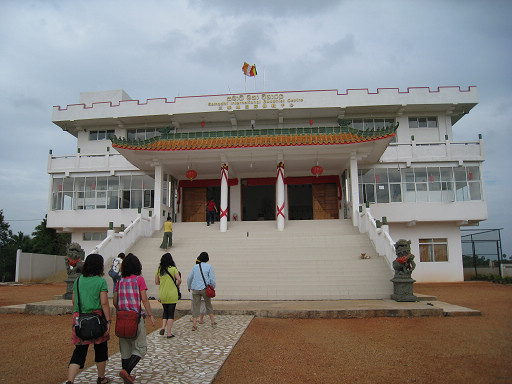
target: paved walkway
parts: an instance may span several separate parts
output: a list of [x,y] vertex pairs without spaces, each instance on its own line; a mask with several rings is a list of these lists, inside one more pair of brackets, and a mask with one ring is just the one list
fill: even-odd
[[[215,315],[217,326],[211,327],[208,317],[203,324],[198,324],[198,330],[193,332],[189,316],[182,317],[173,324],[173,330],[174,338],[168,339],[156,331],[148,335],[148,353],[139,363],[132,373],[136,375],[136,384],[161,384],[165,383],[188,384],[203,384],[212,382],[233,348],[246,329],[253,317],[249,315]],[[109,357],[106,374],[114,383],[124,383],[118,375],[121,369],[121,361],[120,352]],[[79,374],[75,380],[75,384],[90,383],[95,383],[97,378],[96,366],[92,366]]]

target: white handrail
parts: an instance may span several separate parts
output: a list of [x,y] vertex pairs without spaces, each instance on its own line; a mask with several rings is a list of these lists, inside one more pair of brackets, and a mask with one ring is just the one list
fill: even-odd
[[359,212],[359,221],[358,225],[360,233],[367,233],[374,245],[379,256],[384,256],[390,269],[393,271],[393,262],[396,258],[396,255],[393,240],[389,234],[389,228],[386,224],[379,228],[377,227],[377,223],[373,216],[371,215],[370,208],[363,208],[363,212]]
[[141,213],[139,213],[136,219],[132,221],[128,227],[122,232],[116,233],[112,230],[107,230],[107,237],[99,244],[95,247],[91,253],[97,253],[102,255],[105,261],[105,265],[109,266],[111,260],[121,252],[125,252],[142,237],[148,237],[152,236],[156,218],[152,216],[146,216]]

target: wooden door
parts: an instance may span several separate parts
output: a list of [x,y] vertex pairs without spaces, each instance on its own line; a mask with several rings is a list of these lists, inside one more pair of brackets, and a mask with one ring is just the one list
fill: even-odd
[[206,209],[205,205],[206,201],[206,188],[201,187],[199,188],[182,188],[183,198],[183,203],[182,222],[199,222],[206,221]]
[[336,184],[312,184],[313,210],[313,217],[315,220],[328,219],[338,219],[339,215],[338,207],[337,188]]

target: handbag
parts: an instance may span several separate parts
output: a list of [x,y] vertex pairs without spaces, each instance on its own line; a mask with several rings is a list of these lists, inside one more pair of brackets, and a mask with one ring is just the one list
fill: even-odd
[[[179,286],[176,283],[176,282],[175,278],[171,275],[167,269],[164,271],[170,276],[174,283],[177,289],[178,295],[178,300],[180,300],[182,296],[180,290]],[[178,272],[179,274],[179,271]],[[181,274],[180,275],[181,277]]]
[[75,332],[76,336],[83,340],[93,340],[98,338],[104,335],[107,330],[107,323],[105,318],[103,314],[99,314],[94,312],[90,313],[82,313],[81,310],[79,290],[79,277],[77,280],[77,295],[79,314],[75,324]]
[[[129,311],[116,311],[116,316],[115,335],[121,338],[132,339],[137,337],[138,326],[140,321],[141,315],[141,309],[140,296],[139,299],[139,312]],[[117,300],[119,301],[119,286]]]
[[119,278],[119,274],[116,272],[115,272],[113,268],[111,268],[108,273],[109,276],[114,279],[118,279]]
[[200,270],[204,283],[206,287],[206,295],[211,298],[215,297],[216,295],[215,290],[211,285],[207,284],[201,267],[201,265],[199,262],[199,266]]
[[113,279],[120,280],[121,277],[119,272],[116,272],[114,269],[114,264],[115,258],[113,262],[112,260],[112,264],[110,270],[109,269],[108,275]]

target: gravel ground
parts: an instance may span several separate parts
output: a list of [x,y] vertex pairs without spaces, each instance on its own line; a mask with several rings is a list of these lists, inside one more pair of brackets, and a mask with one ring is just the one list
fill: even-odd
[[[438,300],[480,310],[483,316],[471,317],[340,319],[299,320],[255,318],[250,325],[219,372],[213,384],[266,383],[485,383],[512,383],[512,287],[479,282],[444,284],[415,284],[415,292],[437,296]],[[0,361],[0,383],[61,383],[66,377],[67,365],[73,349],[70,340],[70,315],[56,316],[42,316],[18,314],[1,314],[0,319],[0,337],[2,341],[3,357]],[[46,300],[65,291],[65,283],[26,285],[0,285],[0,306]],[[118,350],[116,337],[112,335],[108,353],[113,354]],[[158,323],[156,328],[148,325],[147,332],[158,329]],[[88,365],[94,364],[90,353]]]

